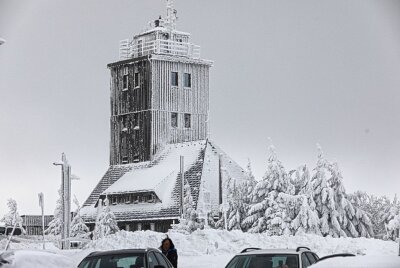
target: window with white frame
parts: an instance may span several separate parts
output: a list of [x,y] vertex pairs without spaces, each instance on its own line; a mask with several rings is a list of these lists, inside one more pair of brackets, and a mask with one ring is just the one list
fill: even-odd
[[189,73],[184,73],[184,87],[191,88],[191,74]]
[[171,72],[171,85],[174,86],[178,86],[178,72]]

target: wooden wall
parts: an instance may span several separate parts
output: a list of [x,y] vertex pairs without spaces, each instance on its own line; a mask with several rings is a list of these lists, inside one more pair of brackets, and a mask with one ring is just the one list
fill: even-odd
[[[207,138],[207,118],[209,107],[209,65],[192,62],[186,63],[182,62],[156,59],[158,60],[152,60],[152,83],[153,87],[152,102],[152,131],[152,154],[154,154],[166,143],[177,143],[205,139]],[[171,126],[171,112],[178,112],[178,127],[175,128]],[[185,88],[184,86],[184,73],[191,73],[191,88]],[[171,86],[171,72],[178,72],[178,87]],[[184,113],[191,114],[191,128],[184,128]]]
[[[110,164],[113,165],[126,163],[124,157],[127,157],[127,163],[146,161],[150,159],[150,150],[151,114],[150,110],[151,90],[151,74],[148,59],[143,59],[111,67],[111,114],[110,125],[111,131],[110,154]],[[128,88],[123,90],[123,77],[125,73],[125,68],[128,68]],[[135,88],[135,72],[139,72],[139,86]]]
[[[110,91],[111,111],[110,127],[111,131],[110,154],[110,164],[113,165],[146,161],[151,160],[156,153],[163,149],[165,144],[207,139],[208,126],[207,122],[209,106],[209,70],[210,64],[187,59],[183,62],[172,58],[162,59],[147,56],[142,58],[123,61],[108,65],[111,71]],[[178,72],[178,87],[171,86],[171,72]],[[191,73],[191,88],[184,87],[184,73]],[[178,113],[178,127],[171,127],[171,112]],[[191,114],[191,128],[185,128],[184,118],[185,113]],[[126,67],[128,76],[128,88],[123,89],[123,78],[126,73]],[[139,73],[140,79],[139,86],[135,88],[135,72]]]

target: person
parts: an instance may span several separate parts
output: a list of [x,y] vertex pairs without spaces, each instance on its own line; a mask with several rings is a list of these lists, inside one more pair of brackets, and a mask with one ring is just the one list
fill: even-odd
[[163,239],[160,247],[161,252],[164,254],[173,266],[175,268],[177,268],[178,256],[177,251],[172,241],[169,237],[165,237],[167,238]]

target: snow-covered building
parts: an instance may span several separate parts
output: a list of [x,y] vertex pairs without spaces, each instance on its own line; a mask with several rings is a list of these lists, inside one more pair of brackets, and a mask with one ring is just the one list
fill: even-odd
[[223,197],[222,186],[224,176],[229,176],[242,181],[245,177],[245,171],[208,139],[209,87],[209,70],[213,62],[200,58],[200,47],[190,42],[190,34],[176,30],[176,11],[171,0],[167,0],[167,16],[154,21],[148,29],[130,39],[120,41],[120,60],[107,65],[111,72],[111,118],[110,167],[85,202],[81,211],[82,217],[92,230],[98,213],[99,202],[103,202],[107,198],[110,209],[114,214],[120,228],[128,230],[149,229],[160,231],[167,231],[172,223],[177,222],[182,212],[182,178],[189,183],[196,209],[201,217],[218,216]]

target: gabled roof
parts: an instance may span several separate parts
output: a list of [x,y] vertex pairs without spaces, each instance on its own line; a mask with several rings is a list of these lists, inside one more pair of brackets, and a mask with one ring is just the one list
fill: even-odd
[[184,156],[184,171],[186,172],[191,168],[198,158],[200,153],[205,147],[205,141],[197,141],[175,144],[168,144],[164,150],[164,156],[157,164],[150,167],[144,167],[133,169],[127,172],[117,181],[105,190],[102,195],[125,193],[141,192],[145,191],[154,192],[164,205],[168,203],[171,199],[171,194],[175,186],[180,170],[180,156]]
[[[220,178],[231,177],[238,181],[244,180],[246,176],[242,168],[212,142],[204,140],[167,145],[157,158],[151,162],[115,166],[111,166],[87,200],[80,212],[85,222],[95,222],[97,211],[95,204],[101,195],[123,194],[148,191],[155,192],[161,202],[155,203],[137,203],[110,205],[110,209],[116,217],[117,221],[133,221],[163,219],[177,219],[180,215],[180,209],[181,181],[179,173],[180,161],[180,155],[184,155],[184,175],[190,186],[195,208],[218,214],[221,195],[220,188]],[[206,191],[208,196],[203,196]]]

